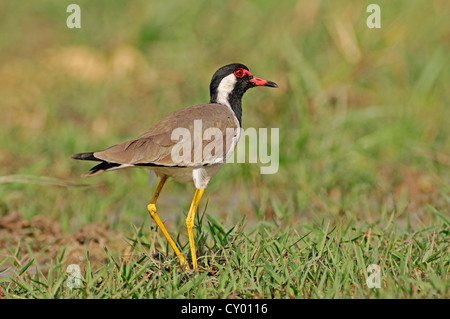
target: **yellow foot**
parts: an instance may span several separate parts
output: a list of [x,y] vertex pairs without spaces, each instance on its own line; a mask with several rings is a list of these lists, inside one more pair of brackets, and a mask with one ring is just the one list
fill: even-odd
[[178,258],[181,266],[185,266],[188,270],[190,269],[188,263],[184,257],[182,256],[180,251],[177,247],[175,243],[166,229],[164,225],[160,219],[157,213],[156,205],[155,204],[151,202],[152,203],[148,204],[147,209],[150,215],[154,220],[162,232],[169,244],[171,246]]
[[180,264],[183,268],[184,265],[185,269],[186,270],[190,270],[189,264],[182,255],[178,255],[178,257]]

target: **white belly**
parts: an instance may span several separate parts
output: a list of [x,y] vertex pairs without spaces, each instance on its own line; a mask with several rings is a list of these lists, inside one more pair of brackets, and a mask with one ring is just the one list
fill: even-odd
[[223,163],[208,166],[196,167],[154,167],[150,168],[155,172],[158,177],[166,176],[171,177],[175,180],[182,183],[188,183],[193,182],[194,186],[198,189],[206,188],[206,187],[211,179],[219,170],[223,165]]

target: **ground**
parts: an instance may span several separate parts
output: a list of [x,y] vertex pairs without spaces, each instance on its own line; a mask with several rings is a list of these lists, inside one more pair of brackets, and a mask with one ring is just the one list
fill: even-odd
[[[381,10],[381,28],[371,29],[367,24],[369,2],[357,0],[337,1],[175,1],[171,2],[125,1],[76,1],[81,9],[81,29],[67,28],[67,3],[45,0],[37,2],[0,2],[0,115],[0,297],[5,298],[449,298],[450,144],[450,102],[448,56],[450,43],[449,0],[376,1]],[[209,82],[215,69],[232,62],[244,63],[254,75],[278,83],[278,89],[254,88],[243,99],[243,128],[278,128],[278,139],[269,142],[269,151],[279,149],[277,174],[261,174],[262,157],[256,163],[226,164],[211,181],[200,204],[195,229],[200,268],[198,272],[183,271],[146,209],[156,185],[148,185],[148,172],[143,169],[120,170],[86,179],[80,178],[92,165],[69,158],[75,153],[94,151],[137,137],[169,112],[209,100]],[[168,181],[157,203],[158,213],[183,253],[190,260],[184,221],[194,192],[193,186]],[[66,270],[70,264],[81,267],[82,286],[74,290],[66,285],[72,278]],[[381,288],[370,288],[371,265],[379,266]]]

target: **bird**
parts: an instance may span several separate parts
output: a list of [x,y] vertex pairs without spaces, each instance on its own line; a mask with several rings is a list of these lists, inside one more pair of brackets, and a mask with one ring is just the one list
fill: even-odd
[[157,214],[156,202],[166,181],[170,178],[182,183],[193,183],[195,187],[195,192],[185,221],[191,254],[192,268],[197,270],[198,266],[193,231],[195,214],[205,190],[210,180],[226,162],[236,147],[241,133],[242,117],[242,98],[245,92],[251,88],[261,86],[277,88],[277,83],[253,76],[245,65],[237,62],[220,67],[213,75],[210,84],[210,99],[209,103],[198,104],[183,108],[173,112],[164,117],[146,132],[134,139],[117,144],[100,151],[79,153],[72,155],[73,159],[101,162],[81,176],[89,177],[102,173],[124,168],[135,167],[145,167],[161,179],[150,202],[147,206],[148,212],[159,228],[175,253],[181,266],[188,270],[191,269],[187,260],[185,259]]

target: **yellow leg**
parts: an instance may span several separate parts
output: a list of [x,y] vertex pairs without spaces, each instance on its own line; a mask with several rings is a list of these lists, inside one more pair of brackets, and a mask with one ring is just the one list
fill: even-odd
[[148,205],[147,208],[150,215],[154,220],[160,229],[174,251],[177,256],[179,260],[181,265],[185,265],[186,269],[189,269],[189,266],[185,259],[181,254],[175,243],[166,229],[156,212],[157,211],[156,206],[156,202],[165,183],[168,177],[163,177],[160,182],[151,201]]
[[193,268],[194,269],[198,268],[197,267],[197,262],[195,246],[194,238],[193,234],[194,220],[195,214],[205,189],[196,189],[194,197],[191,204],[189,212],[185,221],[188,234],[189,241],[191,253]]

